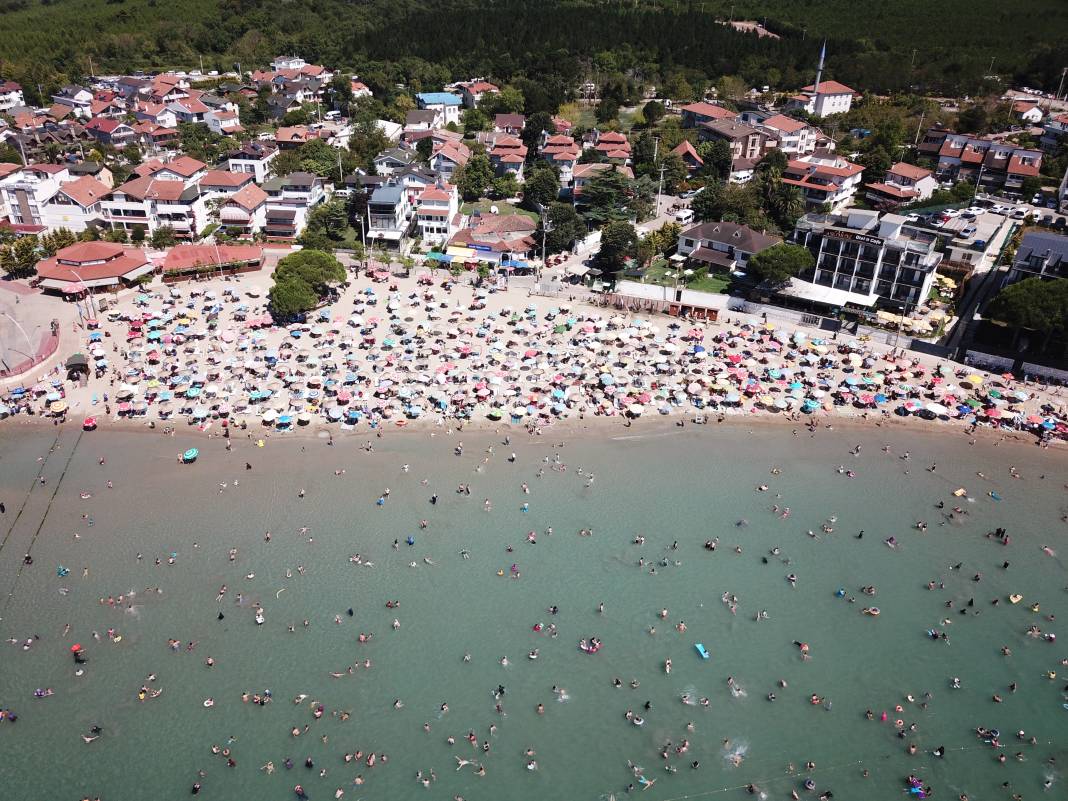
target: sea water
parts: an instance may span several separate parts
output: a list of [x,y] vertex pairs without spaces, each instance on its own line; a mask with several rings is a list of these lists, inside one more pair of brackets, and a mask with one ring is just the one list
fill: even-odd
[[[750,783],[770,797],[784,797],[808,778],[838,798],[896,798],[914,773],[943,797],[1004,798],[1003,781],[1026,797],[1060,792],[1068,728],[1064,634],[1055,644],[1026,635],[1030,626],[1061,635],[1066,584],[1064,552],[1068,498],[1062,453],[899,428],[837,431],[715,425],[611,430],[528,439],[525,435],[390,433],[365,451],[366,438],[271,437],[261,449],[242,434],[228,454],[222,440],[132,432],[8,427],[0,435],[0,590],[3,594],[0,653],[0,706],[18,713],[18,723],[0,722],[5,799],[178,799],[200,778],[203,798],[288,799],[299,782],[311,798],[418,798],[427,793],[414,777],[436,772],[427,797],[498,800],[622,798],[629,784],[652,799],[741,797]],[[389,755],[373,768],[341,759],[356,750]],[[982,744],[975,727],[999,728],[1003,748]],[[79,677],[69,649],[77,642],[90,659]],[[195,465],[179,465],[175,457],[193,444],[202,452]],[[273,693],[266,707],[242,702],[241,693]],[[591,636],[605,644],[594,656],[576,647]],[[484,777],[457,765],[456,756],[485,765]],[[1000,526],[1012,537],[1008,547],[984,535]],[[235,768],[210,751],[213,743],[230,749]],[[144,683],[164,691],[157,699],[137,699]],[[918,727],[905,740],[896,736],[895,720]],[[98,741],[82,742],[94,723],[104,728]],[[683,694],[708,698],[708,706],[683,704]],[[932,641],[928,629],[947,632],[948,641]],[[636,773],[656,783],[643,792]],[[316,721],[311,701],[327,711]]]

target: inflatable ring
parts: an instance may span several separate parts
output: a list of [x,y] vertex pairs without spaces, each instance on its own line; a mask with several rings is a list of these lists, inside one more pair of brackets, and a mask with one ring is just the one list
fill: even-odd
[[895,720],[894,724],[896,728],[900,729],[904,728],[904,724],[903,720],[899,719],[898,719],[896,720]]
[[214,701],[212,698],[208,698],[203,702],[203,706],[206,708],[210,708],[214,706]]

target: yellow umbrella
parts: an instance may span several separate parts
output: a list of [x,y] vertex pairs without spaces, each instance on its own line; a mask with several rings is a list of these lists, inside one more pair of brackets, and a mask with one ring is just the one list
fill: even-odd
[[64,401],[56,401],[51,403],[50,410],[54,413],[62,413],[68,408],[68,404]]
[[966,377],[966,381],[974,385],[979,385],[983,383],[983,379],[978,375],[973,374]]

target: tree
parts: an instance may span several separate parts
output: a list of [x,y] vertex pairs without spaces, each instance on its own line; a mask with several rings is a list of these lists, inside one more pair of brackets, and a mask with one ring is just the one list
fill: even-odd
[[275,283],[269,294],[269,307],[275,316],[282,318],[313,309],[331,288],[345,280],[345,269],[330,253],[312,249],[303,249],[281,259],[272,275]]
[[0,251],[0,269],[13,277],[23,277],[35,274],[36,266],[42,255],[37,236],[30,235],[17,238],[12,244],[4,245]]
[[142,225],[135,225],[131,233],[131,242],[138,245],[142,244],[146,238],[146,227]]
[[595,114],[597,122],[601,124],[607,123],[615,120],[618,118],[620,106],[617,101],[609,97],[604,97],[598,103],[595,109]]
[[492,180],[492,193],[498,198],[505,199],[515,197],[518,193],[520,188],[516,177],[511,172]]
[[603,271],[607,273],[616,273],[622,268],[627,258],[634,257],[638,240],[636,230],[631,223],[622,221],[610,222],[602,228],[600,249],[597,256],[597,261]]
[[531,151],[535,151],[541,143],[541,138],[544,132],[551,136],[557,132],[550,114],[544,111],[539,111],[531,115],[526,121],[521,136],[523,142]]
[[1043,349],[1055,333],[1063,333],[1068,322],[1068,279],[1056,279],[1047,281],[1039,278],[1030,278],[1007,286],[990,302],[985,313],[985,317],[1005,323],[1014,329],[1017,339],[1023,330],[1030,330],[1043,335],[1045,342]]
[[349,218],[345,200],[339,197],[314,207],[308,216],[306,229],[321,231],[335,241],[343,238],[349,226]]
[[[580,216],[569,203],[553,202],[548,207],[546,215],[549,225],[549,229],[545,236],[546,254],[552,254],[568,250],[576,240],[584,239],[588,231],[587,226]],[[537,243],[541,244],[543,231],[540,225],[535,235]]]
[[129,235],[125,228],[115,228],[106,232],[104,237],[106,241],[117,243],[127,243],[129,240]]
[[702,222],[718,220],[721,213],[720,192],[720,183],[713,181],[708,181],[705,185],[703,190],[693,197],[690,205],[696,220]]
[[475,153],[458,171],[458,177],[454,176],[455,181],[459,191],[465,200],[471,201],[476,200],[485,194],[494,178],[494,174],[488,156],[483,153]]
[[542,208],[548,205],[558,197],[560,192],[560,182],[555,170],[547,166],[542,167],[535,167],[527,177],[523,187],[524,199],[528,204],[537,208]]
[[466,109],[462,117],[464,131],[469,134],[485,130],[489,127],[489,118],[481,109],[475,108]]
[[773,285],[781,285],[814,265],[814,258],[811,252],[803,246],[791,244],[779,244],[758,253],[748,260],[747,271],[761,281],[766,281]]
[[660,166],[664,168],[663,177],[663,189],[669,194],[674,194],[679,189],[680,185],[686,181],[688,176],[688,170],[686,165],[681,156],[676,153],[669,153],[662,158]]
[[299,158],[299,170],[312,173],[321,177],[326,177],[337,174],[338,157],[339,151],[332,147],[323,140],[316,138],[301,145],[298,150]]
[[176,242],[175,230],[170,226],[164,225],[157,228],[152,234],[150,241],[151,246],[155,249],[162,249],[174,246]]
[[351,75],[344,73],[338,73],[333,76],[328,86],[328,91],[334,108],[340,112],[345,117],[349,116],[349,109],[354,100],[351,87],[352,86]]
[[663,104],[656,100],[650,100],[642,107],[642,114],[647,124],[652,127],[656,125],[659,120],[663,118],[665,111]]
[[747,89],[747,84],[742,78],[735,76],[722,76],[716,84],[717,97],[723,100],[737,101],[745,97]]
[[[701,169],[703,175],[722,181],[728,180],[732,165],[733,158],[730,146],[725,140],[719,139],[700,143],[697,147],[698,154],[702,159],[704,163]],[[781,152],[776,149],[770,152]]]
[[990,116],[988,111],[984,105],[980,104],[975,104],[961,110],[958,115],[957,126],[958,131],[964,133],[972,133],[981,134],[987,132],[990,124]]
[[483,105],[491,109],[494,114],[501,113],[523,113],[526,103],[522,90],[513,85],[509,85],[501,88],[499,92],[488,97],[484,96]]
[[586,206],[585,217],[594,224],[599,225],[611,221],[629,220],[633,217],[626,204],[632,189],[632,182],[619,170],[612,168],[594,176],[585,186],[581,195],[582,203]]
[[55,256],[56,252],[71,245],[75,244],[77,240],[74,234],[69,230],[65,228],[59,228],[53,232],[44,234],[40,238],[39,243],[42,251],[45,256],[50,257]]
[[876,146],[860,157],[859,162],[865,169],[869,175],[882,176],[890,169],[892,162],[890,155],[884,147],[880,146]]
[[433,150],[435,142],[432,137],[428,136],[419,139],[416,145],[416,151],[422,161],[429,162],[433,154]]
[[349,141],[349,151],[357,166],[369,172],[373,172],[374,158],[390,146],[390,141],[378,126],[377,118],[372,114],[362,112],[354,125],[354,129]]
[[275,282],[268,294],[269,306],[272,314],[278,318],[285,319],[312,310],[318,304],[319,298],[315,292],[309,285],[302,281],[294,279],[287,279]]

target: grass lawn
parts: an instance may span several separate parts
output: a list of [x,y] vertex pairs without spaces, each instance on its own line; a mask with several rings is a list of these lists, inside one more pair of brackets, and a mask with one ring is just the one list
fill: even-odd
[[[706,273],[702,271],[685,282],[685,287],[692,290],[718,294],[727,293],[734,279],[727,273]],[[667,277],[666,272],[675,273],[668,266],[666,261],[661,259],[653,262],[645,274],[645,282],[668,286],[675,286],[675,276]]]
[[496,206],[499,214],[505,216],[518,214],[527,216],[534,220],[538,220],[538,216],[535,212],[523,209],[501,201],[482,200],[477,202],[469,203],[463,203],[461,208],[462,214],[469,215],[476,211],[480,211],[483,214],[490,214],[491,207]]

